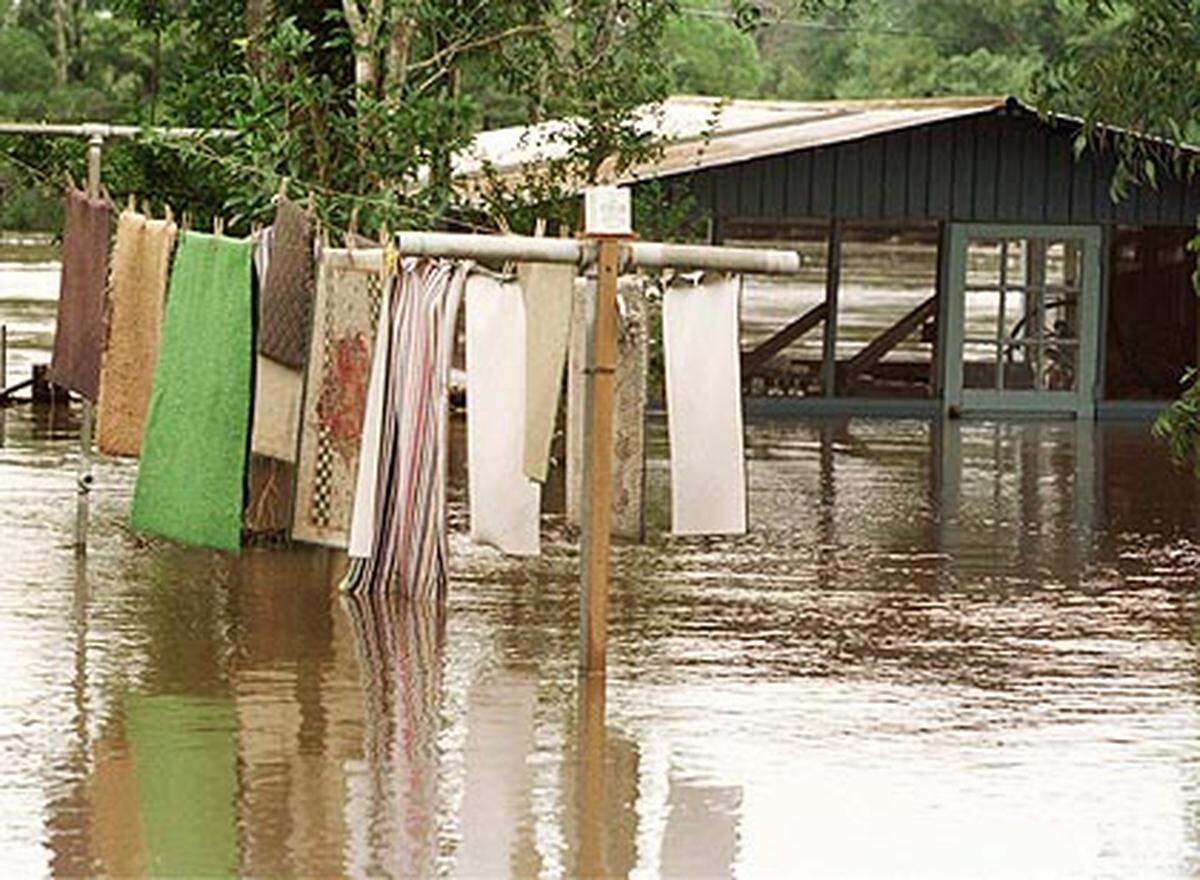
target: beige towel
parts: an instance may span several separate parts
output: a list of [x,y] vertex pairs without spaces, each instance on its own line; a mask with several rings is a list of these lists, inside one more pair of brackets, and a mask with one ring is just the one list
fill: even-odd
[[176,225],[171,221],[149,219],[141,214],[126,210],[119,217],[111,264],[108,331],[108,344],[103,356],[100,379],[97,444],[100,452],[111,455],[139,456],[156,361],[170,259],[176,236]]
[[571,328],[573,288],[576,271],[574,266],[542,263],[521,265],[518,270],[518,281],[521,287],[525,310],[526,332],[526,397],[524,439],[524,472],[530,479],[546,482],[550,449],[562,384],[563,371]]
[[260,354],[256,359],[256,384],[251,448],[254,453],[287,462],[296,462],[303,382],[303,374]]

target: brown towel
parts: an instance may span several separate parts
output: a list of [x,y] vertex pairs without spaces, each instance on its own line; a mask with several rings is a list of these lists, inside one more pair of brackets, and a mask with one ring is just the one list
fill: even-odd
[[104,318],[107,275],[110,211],[107,203],[98,199],[89,199],[82,191],[72,190],[66,195],[61,281],[54,349],[48,377],[54,384],[78,393],[89,400],[97,400],[101,355],[104,339]]
[[152,220],[137,212],[126,210],[119,215],[113,251],[109,290],[108,342],[104,353],[100,378],[97,443],[101,452],[110,455],[139,456],[157,355],[170,258],[177,230],[173,221]]
[[314,240],[312,220],[302,208],[281,197],[276,209],[270,255],[260,300],[260,321],[258,337],[258,352],[286,366],[303,368],[310,341],[309,330],[315,290]]

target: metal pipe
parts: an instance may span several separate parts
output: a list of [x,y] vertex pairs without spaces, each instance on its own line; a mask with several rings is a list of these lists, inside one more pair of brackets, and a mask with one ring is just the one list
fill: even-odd
[[[80,456],[77,481],[77,502],[74,547],[77,554],[85,553],[88,539],[90,494],[93,482],[91,451],[92,446],[95,411],[93,402],[83,397],[82,404],[80,435]],[[97,130],[88,135],[87,154],[87,194],[90,199],[99,199],[100,191],[101,161],[104,138]]]
[[[396,243],[401,254],[436,257],[485,259],[524,262],[562,263],[583,266],[595,262],[595,246],[587,241],[522,236],[424,232],[403,232],[397,234]],[[705,269],[756,274],[794,274],[800,270],[801,258],[796,251],[635,242],[622,246],[623,262],[649,268]]]
[[154,127],[145,127],[99,123],[66,124],[52,123],[26,123],[0,122],[0,135],[63,136],[67,137],[134,138],[150,134],[173,139],[202,138],[234,138],[240,133],[235,130],[221,129]]

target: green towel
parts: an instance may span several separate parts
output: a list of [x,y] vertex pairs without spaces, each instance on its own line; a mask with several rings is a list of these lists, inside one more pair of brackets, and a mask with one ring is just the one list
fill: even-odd
[[178,695],[129,696],[125,711],[126,733],[134,766],[145,855],[144,865],[148,876],[231,877],[238,874],[237,841],[237,716],[231,700]]
[[252,323],[251,242],[183,231],[173,267],[132,512],[132,527],[187,543],[236,552],[240,549],[241,519],[251,391]]

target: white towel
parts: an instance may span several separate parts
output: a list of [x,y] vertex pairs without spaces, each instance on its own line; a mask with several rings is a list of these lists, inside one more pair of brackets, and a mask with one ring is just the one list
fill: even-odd
[[517,284],[501,282],[481,274],[474,274],[466,282],[466,334],[468,461],[470,528],[472,540],[492,545],[511,555],[538,555],[539,550],[540,485],[526,477],[523,470],[526,393],[526,330],[521,289]]
[[526,323],[526,401],[523,472],[531,479],[546,482],[550,449],[560,394],[568,341],[570,336],[575,266],[560,264],[535,263],[518,266],[518,279],[522,289]]
[[671,468],[672,530],[674,534],[740,534],[746,532],[746,499],[738,324],[738,308],[741,277],[670,288],[663,299],[663,334]]

